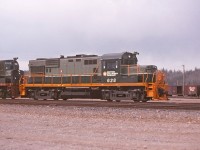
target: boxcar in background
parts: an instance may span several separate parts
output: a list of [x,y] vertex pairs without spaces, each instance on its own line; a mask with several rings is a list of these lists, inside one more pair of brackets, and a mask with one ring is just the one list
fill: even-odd
[[168,89],[168,95],[171,96],[184,96],[182,95],[187,96],[199,97],[200,95],[200,85],[185,85],[184,88],[184,95],[183,92],[183,86],[170,86],[169,84]]
[[177,86],[168,86],[168,95],[171,96],[177,95]]
[[186,85],[184,91],[185,89],[184,93],[185,95],[190,96],[199,96],[200,94],[200,86],[196,85]]

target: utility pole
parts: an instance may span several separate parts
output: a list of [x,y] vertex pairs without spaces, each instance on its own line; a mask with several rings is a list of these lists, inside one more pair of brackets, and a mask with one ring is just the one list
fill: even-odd
[[183,91],[183,98],[185,95],[185,65],[181,65],[183,66],[183,86],[182,91],[183,89],[182,93]]

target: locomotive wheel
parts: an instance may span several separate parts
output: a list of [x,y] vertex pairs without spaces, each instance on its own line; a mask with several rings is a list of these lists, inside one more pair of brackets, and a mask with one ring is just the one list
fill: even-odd
[[7,93],[8,92],[4,91],[2,93],[2,99],[6,99],[7,97]]
[[39,100],[35,97],[33,99],[35,100]]
[[6,97],[6,92],[1,92],[1,97],[0,98],[2,99],[6,99],[7,95]]
[[133,99],[135,103],[136,102],[140,102],[141,98],[141,94],[142,93],[138,92],[136,94],[136,99]]
[[136,99],[132,100],[135,102],[140,102],[140,100]]
[[140,98],[141,102],[145,102],[149,101],[145,98],[145,94],[144,93],[140,95]]
[[29,94],[29,98],[33,98],[34,100],[38,100],[36,97],[35,92],[30,92]]
[[147,102],[149,100],[147,99],[143,99],[142,102]]
[[141,96],[141,100],[142,102],[146,102],[150,100],[151,99],[145,96],[147,96],[146,93],[143,93]]
[[59,100],[60,94],[57,92],[55,92],[53,98],[55,100]]
[[57,100],[59,99],[59,98],[57,96],[52,99]]
[[107,99],[107,102],[113,102],[113,100]]

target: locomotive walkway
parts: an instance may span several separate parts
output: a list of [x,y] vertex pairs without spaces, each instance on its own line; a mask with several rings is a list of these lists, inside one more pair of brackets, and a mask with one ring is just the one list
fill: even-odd
[[73,100],[69,100],[65,101],[61,100],[42,100],[22,99],[0,99],[0,104],[8,104],[13,105],[11,104],[24,105],[37,105],[56,106],[68,106],[87,107],[108,107],[123,108],[136,109],[134,108],[147,109],[162,109],[185,110],[200,110],[200,99],[195,100],[187,99],[189,100],[183,99],[174,99],[167,101],[152,101],[144,103],[140,102],[136,103],[136,102],[129,101],[115,102],[110,102],[98,100],[77,100],[79,99]]

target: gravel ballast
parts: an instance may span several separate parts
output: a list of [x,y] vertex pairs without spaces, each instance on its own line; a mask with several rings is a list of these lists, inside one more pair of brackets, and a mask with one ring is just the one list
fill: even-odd
[[169,110],[153,109],[129,109],[121,108],[81,107],[45,106],[10,105],[0,105],[0,149],[7,150],[17,149],[21,150],[26,149],[31,149],[35,150],[42,149],[50,150],[79,149],[147,149],[153,150],[158,149],[178,149],[189,149],[194,150],[200,149],[200,111]]

